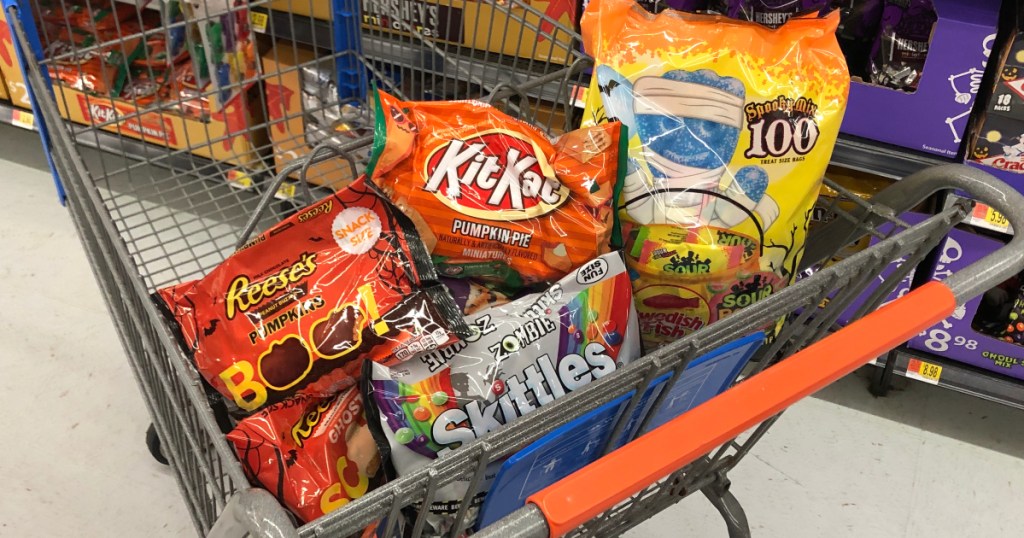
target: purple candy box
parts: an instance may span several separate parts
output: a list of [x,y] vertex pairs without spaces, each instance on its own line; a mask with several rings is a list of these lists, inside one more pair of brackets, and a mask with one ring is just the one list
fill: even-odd
[[[908,348],[924,351],[1024,380],[1024,348],[973,330],[972,324],[983,298],[979,296],[958,307],[952,315],[909,341]],[[933,280],[942,280],[1003,246],[1002,242],[954,228],[945,240],[942,252],[936,265],[931,271]],[[845,325],[849,323],[853,315],[883,279],[879,278],[838,318],[838,324]],[[912,271],[882,303],[891,302],[909,291],[913,275]],[[924,220],[928,215],[908,213],[900,217],[912,225]],[[897,259],[882,272],[882,277],[886,277],[894,272],[903,261]],[[883,226],[879,231],[886,232]]]
[[963,138],[969,116],[995,38],[1000,0],[933,0],[938,19],[933,28],[928,52],[916,91],[912,93],[856,81],[851,85],[848,106],[841,128],[842,132],[949,157],[955,156]]
[[[978,311],[982,298],[976,297],[957,309],[952,316],[925,331],[909,342],[909,348],[925,351],[982,368],[1024,380],[1024,348],[975,331],[972,327],[972,321]],[[1002,242],[957,229],[951,232],[944,245],[942,257],[933,272],[933,279],[940,280],[1004,246]]]

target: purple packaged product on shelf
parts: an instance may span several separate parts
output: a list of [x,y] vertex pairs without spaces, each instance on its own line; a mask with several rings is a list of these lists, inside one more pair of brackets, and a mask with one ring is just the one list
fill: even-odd
[[[861,306],[867,301],[869,297],[880,285],[900,268],[904,260],[898,258],[884,268],[879,275],[847,308],[837,319],[838,325],[846,325],[853,321],[853,317]],[[915,270],[911,270],[895,287],[885,298],[879,306],[886,304],[906,294],[910,289]],[[927,219],[929,215],[911,212],[900,215],[902,220],[912,226],[922,222]],[[890,236],[894,228],[890,223],[879,226],[878,230],[882,237]],[[873,246],[880,241],[877,237],[871,237],[869,245]],[[831,300],[835,295],[834,293],[829,299]]]
[[829,11],[829,0],[724,0],[725,9],[724,14],[732,18],[752,21],[771,28],[778,28],[794,15],[819,11]]
[[870,68],[871,81],[875,84],[912,91],[916,89],[922,73],[929,47],[929,42],[933,26],[938,18],[931,0],[885,0],[884,4],[879,32],[872,49]]
[[909,92],[855,80],[850,89],[848,110],[841,128],[841,132],[947,157],[955,157],[964,138],[973,105],[995,42],[1001,0],[933,0],[937,21],[932,29],[928,50],[915,91]]
[[[1024,379],[1024,347],[975,330],[972,325],[985,298],[981,296],[972,299],[956,309],[951,316],[924,331],[909,342],[909,348],[928,352],[1012,377]],[[940,258],[933,272],[933,280],[941,280],[1002,247],[1002,242],[954,228],[945,241]]]
[[[638,4],[648,11],[653,13],[657,13],[667,8],[668,9],[693,13],[704,12],[709,10],[718,11],[715,7],[719,2],[719,0],[680,0],[638,0]],[[581,9],[579,13],[583,12],[588,4],[589,0],[583,0]]]
[[877,34],[882,12],[883,0],[832,0],[831,7],[840,11],[840,22],[836,35],[849,67],[851,76],[867,79],[870,52]]

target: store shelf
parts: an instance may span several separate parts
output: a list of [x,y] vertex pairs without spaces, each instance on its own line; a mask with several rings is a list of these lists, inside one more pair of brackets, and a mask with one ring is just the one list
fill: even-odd
[[1024,380],[1015,379],[925,352],[900,348],[887,355],[879,358],[872,364],[884,368],[888,360],[895,360],[893,372],[898,375],[919,381],[943,387],[959,392],[1024,410]]
[[931,166],[954,163],[955,159],[943,157],[849,135],[841,134],[833,152],[831,164],[851,169],[867,172],[892,179],[900,179],[917,171]]
[[[470,51],[472,50],[444,51],[449,60],[445,66],[445,58],[427,48],[399,37],[390,37],[386,34],[367,34],[363,33],[363,54],[366,58],[403,68],[422,71],[445,71],[461,80],[470,81],[474,79],[489,82],[498,81],[518,85],[536,80],[566,66],[553,67],[545,62],[520,60],[509,57],[507,62],[492,61],[498,54]],[[273,32],[275,39],[287,40],[330,51],[333,47],[331,22],[304,16],[294,16],[286,12],[253,7],[251,18],[254,29],[259,33]],[[545,84],[541,84],[525,92],[529,97],[542,99],[552,102],[564,98],[565,90],[562,77],[558,77]],[[537,70],[538,65],[549,69]]]

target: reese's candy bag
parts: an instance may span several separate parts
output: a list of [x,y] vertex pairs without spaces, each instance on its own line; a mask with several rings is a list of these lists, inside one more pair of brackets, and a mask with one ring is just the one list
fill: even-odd
[[584,125],[616,120],[622,122],[629,134],[627,167],[618,203],[625,253],[633,274],[638,313],[645,344],[653,347],[676,339],[771,295],[795,278],[813,206],[839,130],[849,89],[849,74],[835,36],[838,14],[821,17],[795,16],[773,31],[751,22],[667,10],[653,16],[631,0],[591,0],[581,21],[586,50],[594,55],[596,64],[584,113]]
[[[611,375],[621,366],[641,356],[630,282],[626,267],[617,253],[610,253],[591,260],[540,293],[527,295],[508,303],[477,311],[465,317],[474,335],[447,348],[427,353],[395,366],[366,363],[362,381],[368,409],[368,421],[382,451],[399,475],[414,471],[447,452],[499,428],[602,377]],[[485,474],[480,491],[469,491],[468,479],[439,488],[429,509],[424,537],[448,535],[463,499],[471,499],[468,526],[472,526],[499,463]]]
[[170,309],[201,373],[213,387],[243,410],[252,411],[297,394],[328,396],[355,383],[363,358],[392,365],[420,353],[454,343],[456,331],[467,334],[456,304],[437,279],[424,248],[408,220],[361,177],[348,188],[322,200],[260,234],[201,279],[163,289],[159,293]]
[[342,393],[325,399],[300,396],[280,402],[242,420],[227,436],[249,478],[269,491],[301,520],[308,522],[345,505],[380,484],[382,476],[380,455],[367,425],[362,398],[357,388],[353,387]]
[[537,128],[510,117],[479,101],[404,102],[379,91],[376,110],[377,134],[368,174],[416,223],[429,248],[448,265],[498,261],[515,271],[525,284],[553,281],[607,250],[614,219],[612,204],[617,177],[619,125],[604,125],[567,133],[553,142]]

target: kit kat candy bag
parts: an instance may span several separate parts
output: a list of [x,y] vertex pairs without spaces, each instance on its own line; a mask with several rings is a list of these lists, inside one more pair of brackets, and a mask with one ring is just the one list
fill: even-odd
[[364,358],[392,365],[422,352],[440,348],[457,341],[456,333],[467,334],[460,312],[446,289],[438,281],[413,224],[362,178],[346,189],[325,198],[255,237],[202,279],[160,290],[202,375],[216,389],[243,410],[252,411],[297,394],[329,396],[356,383]]
[[476,274],[476,278],[499,284],[553,282],[598,255],[608,252],[614,217],[612,204],[618,177],[619,131],[618,124],[596,126],[567,133],[553,141],[537,128],[506,115],[485,103],[474,101],[403,102],[381,91],[377,93],[375,142],[367,174],[416,223],[433,256],[448,267],[480,268],[493,261],[501,265],[489,274]]
[[[631,288],[626,268],[617,252],[591,260],[540,293],[527,295],[509,303],[481,310],[465,317],[474,335],[449,347],[417,357],[396,366],[366,363],[363,383],[368,409],[368,419],[382,451],[399,476],[423,467],[445,453],[499,428],[604,376],[640,356]],[[468,491],[468,478],[439,488],[429,509],[425,536],[447,536],[463,499],[472,499],[467,526],[471,527],[500,463],[487,471],[480,491]]]
[[337,395],[323,399],[306,396],[297,396],[266,408],[242,420],[227,436],[248,476],[273,494],[303,522],[309,522],[358,498],[382,482],[380,454],[367,426],[362,397],[355,386]]
[[632,274],[644,343],[651,347],[667,343],[771,295],[794,279],[813,206],[838,133],[847,99],[850,78],[835,35],[839,15],[794,17],[777,29],[718,16],[689,14],[668,10],[653,16],[631,0],[591,0],[581,22],[586,49],[595,56],[596,65],[584,113],[584,125],[619,120],[629,132],[627,168],[618,205],[625,251]]

